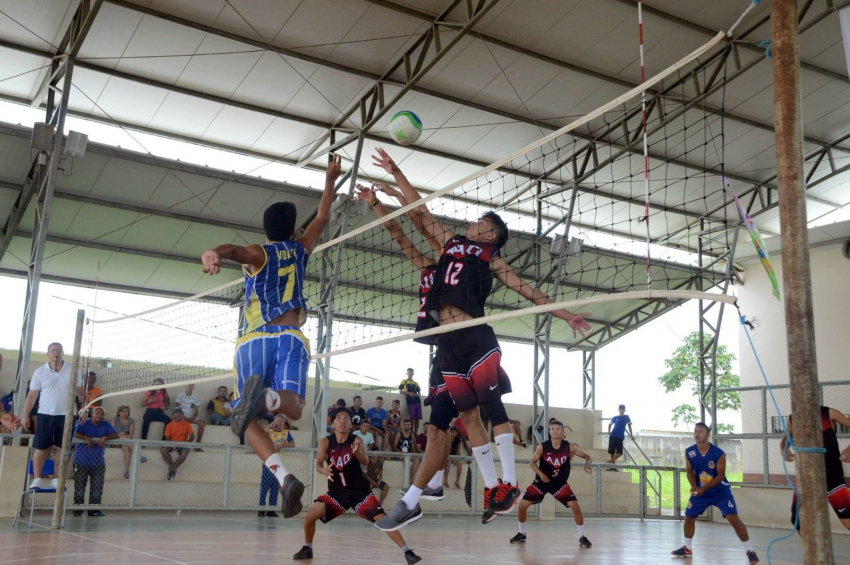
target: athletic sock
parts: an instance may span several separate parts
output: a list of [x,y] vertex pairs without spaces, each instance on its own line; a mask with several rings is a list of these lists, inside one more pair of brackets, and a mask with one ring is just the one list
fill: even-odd
[[280,397],[276,391],[268,389],[265,394],[266,410],[267,408],[268,413],[275,414],[280,407],[281,403]]
[[742,542],[744,546],[746,551],[754,551],[754,549],[751,540],[747,540]]
[[438,470],[432,478],[427,484],[428,488],[433,489],[441,488],[444,474],[444,470]]
[[584,532],[584,526],[582,525],[577,525],[577,532],[579,537],[583,537],[585,535]]
[[312,542],[307,543],[306,541],[304,544],[305,547],[312,548],[313,544]]
[[407,553],[405,552],[409,551],[409,548],[407,544],[406,544],[401,547],[402,554],[403,553]]
[[484,445],[472,448],[473,454],[477,463],[485,484],[486,488],[494,488],[498,486],[498,482],[492,453],[490,443]]
[[264,464],[275,476],[280,486],[282,487],[286,476],[288,473],[279,454],[278,453],[274,453],[266,460]]
[[417,487],[412,484],[402,499],[408,509],[413,509],[419,502],[421,495],[423,491]]
[[515,468],[513,441],[513,434],[506,433],[495,437],[495,442],[499,453],[502,470],[502,478],[503,482],[516,486],[517,482]]
[[692,538],[685,538],[685,547],[689,550],[693,549],[692,548]]
[[518,532],[524,535],[526,532],[525,527],[525,523],[523,522],[518,522]]

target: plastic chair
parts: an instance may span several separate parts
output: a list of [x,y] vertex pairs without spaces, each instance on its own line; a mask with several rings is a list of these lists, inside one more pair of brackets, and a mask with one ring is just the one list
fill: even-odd
[[[15,526],[19,517],[22,513],[26,495],[31,494],[31,501],[30,514],[28,526],[31,530],[34,510],[35,494],[40,493],[56,493],[57,489],[48,487],[48,488],[25,489],[20,495],[12,526]],[[45,461],[42,471],[43,475],[55,475],[54,464],[53,460],[49,459]],[[67,502],[67,487],[63,490],[62,511],[62,515],[60,528],[64,528],[64,521]],[[33,475],[33,462],[29,460],[27,470],[27,475]]]

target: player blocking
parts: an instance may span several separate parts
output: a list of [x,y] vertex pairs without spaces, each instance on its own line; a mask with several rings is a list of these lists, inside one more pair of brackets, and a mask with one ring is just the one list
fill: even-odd
[[231,431],[244,438],[278,481],[282,495],[282,512],[286,519],[301,513],[304,484],[287,470],[271,439],[258,424],[257,418],[265,413],[282,414],[291,420],[300,420],[305,402],[307,375],[310,364],[309,339],[299,330],[306,320],[307,302],[303,293],[307,262],[329,220],[335,182],[341,172],[340,156],[333,156],[327,169],[324,189],[315,216],[301,237],[295,239],[297,212],[293,203],[285,202],[274,203],[264,211],[263,226],[266,237],[265,245],[252,244],[245,247],[227,244],[206,250],[202,256],[203,272],[212,275],[220,273],[222,261],[231,260],[242,265],[244,281],[244,325],[237,343],[234,362],[236,401],[231,414]]
[[585,459],[584,470],[588,474],[592,473],[591,464],[591,457],[580,450],[577,445],[571,443],[564,438],[564,425],[559,421],[554,421],[549,426],[549,440],[538,446],[529,465],[537,476],[532,484],[526,489],[518,510],[518,533],[510,540],[510,544],[525,543],[527,539],[525,528],[528,508],[534,504],[539,504],[548,493],[573,512],[581,547],[588,548],[593,546],[584,533],[584,524],[583,515],[577,499],[568,482],[571,469],[571,459],[573,455]]

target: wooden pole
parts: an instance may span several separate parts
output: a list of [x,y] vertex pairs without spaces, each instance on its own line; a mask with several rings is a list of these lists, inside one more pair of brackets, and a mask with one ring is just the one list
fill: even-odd
[[[773,0],[771,7],[776,162],[778,177],[785,315],[788,346],[787,350],[794,426],[794,444],[801,447],[823,447],[817,381],[817,367],[810,270],[805,192],[798,38],[797,0]],[[823,453],[796,452],[797,487],[800,494],[799,521],[804,564],[833,564],[833,556],[826,493],[825,463]]]
[[66,411],[61,449],[62,453],[59,470],[57,475],[58,483],[54,505],[51,529],[58,530],[62,522],[63,506],[63,500],[65,496],[66,477],[70,458],[70,451],[72,443],[72,434],[74,426],[74,417],[76,413],[75,399],[77,391],[77,379],[80,369],[82,340],[85,317],[85,311],[81,309],[77,312],[76,330]]

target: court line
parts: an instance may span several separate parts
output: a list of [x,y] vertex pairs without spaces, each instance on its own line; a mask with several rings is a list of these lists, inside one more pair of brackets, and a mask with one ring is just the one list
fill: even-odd
[[[63,535],[68,535],[103,544],[135,553],[158,559],[179,565],[190,565],[185,562],[174,560],[151,553],[144,551],[136,550],[128,547],[79,534],[63,530],[59,530],[59,533]],[[49,527],[33,523],[33,526],[48,530],[50,530]],[[62,555],[57,556],[58,559],[64,556]]]

